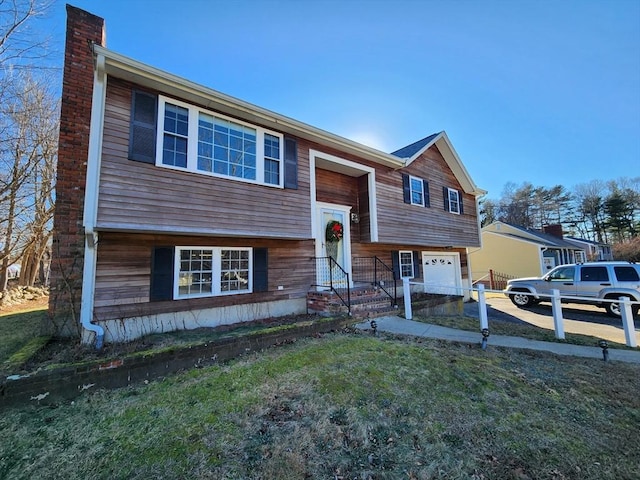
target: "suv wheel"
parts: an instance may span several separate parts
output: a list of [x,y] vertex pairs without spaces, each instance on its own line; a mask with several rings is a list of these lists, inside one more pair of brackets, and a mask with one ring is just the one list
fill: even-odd
[[515,293],[508,295],[513,304],[520,308],[525,308],[531,306],[535,303],[533,296],[526,292],[513,292]]
[[[621,310],[621,306],[619,302],[608,302],[605,304],[605,308],[608,314],[613,317],[620,318],[622,317]],[[638,312],[638,307],[632,305],[632,317],[637,316]],[[615,298],[610,295],[607,299],[613,300]],[[633,301],[632,297],[628,297],[629,299]]]

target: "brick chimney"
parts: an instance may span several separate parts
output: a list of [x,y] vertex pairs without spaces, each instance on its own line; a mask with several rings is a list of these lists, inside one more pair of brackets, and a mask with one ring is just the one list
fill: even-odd
[[105,47],[105,28],[104,19],[67,4],[67,23],[61,104],[54,224],[50,285],[49,315],[52,321],[53,334],[71,336],[80,334],[79,322],[84,256],[84,238],[83,217],[94,73],[94,62],[91,44],[96,43]]
[[551,235],[558,238],[563,239],[563,232],[562,225],[560,224],[552,224],[554,225],[549,225],[543,226],[543,233]]

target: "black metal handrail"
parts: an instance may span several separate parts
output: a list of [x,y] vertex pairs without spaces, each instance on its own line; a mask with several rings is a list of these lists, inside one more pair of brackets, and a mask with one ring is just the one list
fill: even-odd
[[314,286],[329,288],[341,301],[347,307],[349,315],[351,315],[351,298],[349,274],[343,268],[332,256],[327,257],[316,257],[316,268],[318,283]]
[[397,280],[393,270],[378,257],[354,257],[352,266],[353,272],[353,278],[354,282],[361,282],[370,284],[376,286],[386,294],[390,299],[392,306],[397,306]]

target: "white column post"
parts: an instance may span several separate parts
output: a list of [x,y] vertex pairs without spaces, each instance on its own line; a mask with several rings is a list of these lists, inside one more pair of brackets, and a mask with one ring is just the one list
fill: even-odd
[[552,289],[552,298],[551,296],[552,304],[552,308],[554,321],[555,337],[558,339],[565,339],[565,335],[564,328],[561,303],[560,294],[559,289]]
[[478,294],[479,312],[480,326],[480,330],[488,329],[488,320],[484,287],[483,283],[479,283],[477,287],[478,287]]
[[404,297],[405,315],[406,320],[412,320],[412,314],[411,297],[410,286],[408,277],[405,277],[402,279],[403,283],[403,293]]
[[636,337],[632,311],[629,297],[620,297],[619,299],[620,303],[619,304],[622,320],[624,330],[625,334],[626,345],[632,347],[637,347]]

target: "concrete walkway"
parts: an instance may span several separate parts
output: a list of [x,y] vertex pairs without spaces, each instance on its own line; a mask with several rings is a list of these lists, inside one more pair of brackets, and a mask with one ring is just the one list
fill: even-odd
[[[466,331],[409,320],[396,316],[386,316],[375,319],[379,331],[391,333],[439,339],[465,343],[480,344],[482,339],[480,332]],[[494,335],[490,335],[488,339],[488,348],[494,346],[527,349],[545,351],[555,354],[599,359],[603,359],[602,349],[596,346],[593,347],[533,340],[517,337]],[[609,360],[640,364],[640,351],[615,349],[609,348]],[[370,322],[357,323],[356,328],[363,330],[371,329]]]

